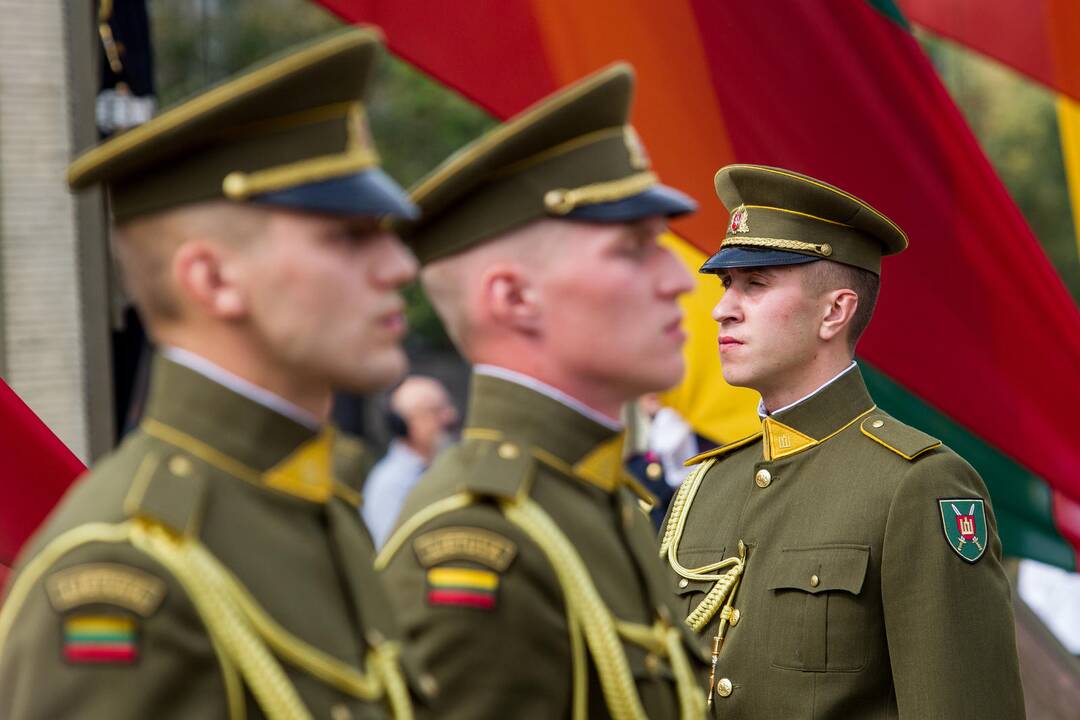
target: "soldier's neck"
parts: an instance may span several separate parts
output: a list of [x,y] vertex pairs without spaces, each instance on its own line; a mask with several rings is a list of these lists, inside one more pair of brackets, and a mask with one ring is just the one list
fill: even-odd
[[230,352],[230,348],[217,344],[209,344],[188,340],[178,340],[167,344],[162,350],[166,356],[263,405],[314,429],[328,422],[332,401],[332,392],[328,384],[305,382],[294,374],[284,371],[245,352]]
[[545,372],[542,366],[531,364],[515,363],[512,359],[501,362],[477,362],[474,368],[477,372],[503,378],[529,387],[538,383],[543,387],[535,389],[553,396],[582,414],[604,425],[614,428],[621,428],[621,407],[628,400],[618,396],[605,399],[603,389],[594,384],[572,382],[556,373]]
[[772,386],[757,388],[762,396],[759,410],[764,410],[766,414],[771,415],[799,403],[823,389],[851,369],[854,363],[850,357],[837,357],[832,362],[816,364],[802,372],[796,377],[787,378],[785,382],[779,382]]

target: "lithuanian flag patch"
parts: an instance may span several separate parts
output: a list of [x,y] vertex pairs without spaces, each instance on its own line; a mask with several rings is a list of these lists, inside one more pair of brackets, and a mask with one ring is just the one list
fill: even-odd
[[125,616],[80,614],[69,616],[63,620],[63,656],[66,661],[79,664],[132,664],[138,659],[137,644],[137,628],[134,619]]
[[488,570],[452,567],[438,567],[427,570],[428,593],[426,597],[430,606],[459,606],[490,610],[496,607],[496,596],[499,584],[499,575]]

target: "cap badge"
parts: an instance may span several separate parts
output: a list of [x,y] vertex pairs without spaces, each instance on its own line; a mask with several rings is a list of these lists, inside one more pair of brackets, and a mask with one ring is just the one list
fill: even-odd
[[734,210],[731,216],[731,220],[729,230],[732,233],[742,233],[749,232],[748,219],[748,212],[744,206],[740,206]]
[[624,142],[629,155],[629,160],[631,167],[637,170],[644,170],[650,168],[650,161],[643,144],[639,136],[633,127],[626,125],[623,130]]

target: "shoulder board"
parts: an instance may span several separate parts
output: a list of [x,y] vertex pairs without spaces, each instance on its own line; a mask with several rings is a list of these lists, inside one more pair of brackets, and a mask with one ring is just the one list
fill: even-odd
[[700,463],[706,460],[719,457],[753,442],[762,437],[762,433],[758,432],[751,435],[702,453],[690,458],[683,463],[686,468]]
[[864,419],[860,426],[861,432],[867,437],[911,462],[924,453],[942,445],[940,440],[884,414],[875,413]]
[[528,448],[504,437],[501,431],[470,428],[464,433],[464,442],[460,448],[459,457],[464,466],[464,490],[476,495],[510,498],[517,497],[527,486],[532,477],[535,462]]
[[161,447],[152,447],[138,463],[132,483],[124,502],[124,511],[128,516],[145,518],[164,525],[174,532],[183,535],[197,535],[206,491],[207,477],[200,471],[201,461],[181,451],[171,451]]

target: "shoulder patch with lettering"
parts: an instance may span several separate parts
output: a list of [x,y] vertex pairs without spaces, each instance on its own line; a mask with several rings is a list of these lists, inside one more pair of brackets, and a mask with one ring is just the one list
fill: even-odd
[[427,596],[428,604],[434,606],[450,606],[467,607],[485,610],[492,610],[496,607],[497,593],[501,578],[495,571],[449,566],[440,566],[427,570]]
[[511,564],[517,553],[517,547],[515,543],[502,535],[491,531],[470,527],[446,527],[424,533],[413,540],[413,547],[419,562],[424,567],[428,568],[450,561],[471,561],[488,567],[500,573],[505,571]]
[[55,572],[46,579],[45,586],[51,605],[59,612],[66,612],[74,608],[92,604],[104,604],[123,608],[143,617],[149,617],[159,608],[166,591],[166,583],[162,579],[142,570],[125,565],[106,563],[93,563],[74,566]]
[[134,664],[138,659],[138,624],[135,618],[125,614],[89,613],[78,613],[65,616],[62,621],[62,655],[64,660],[73,664]]

